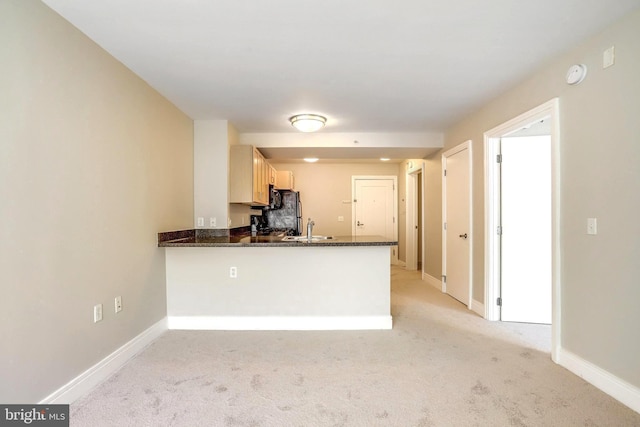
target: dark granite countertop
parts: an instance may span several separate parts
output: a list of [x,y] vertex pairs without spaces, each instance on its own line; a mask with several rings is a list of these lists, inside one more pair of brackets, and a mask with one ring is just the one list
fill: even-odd
[[284,235],[255,236],[245,233],[232,234],[221,230],[204,230],[196,229],[167,232],[158,234],[158,247],[299,247],[322,246],[396,246],[398,242],[379,236],[333,236],[329,239],[314,240],[310,243],[306,240],[292,241],[283,240]]

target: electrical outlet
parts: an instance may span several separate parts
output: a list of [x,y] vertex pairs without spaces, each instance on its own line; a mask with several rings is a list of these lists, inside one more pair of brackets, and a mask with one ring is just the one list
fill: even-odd
[[204,217],[198,217],[197,220],[197,226],[200,227],[204,227]]
[[210,227],[216,227],[217,221],[215,217],[210,217]]
[[588,218],[587,221],[587,234],[590,235],[597,235],[597,218]]
[[230,267],[229,276],[231,278],[237,278],[237,267],[233,266],[235,267]]
[[94,313],[94,323],[96,323],[102,320],[103,316],[103,308],[102,304],[98,304],[94,306],[93,315]]
[[115,296],[114,303],[115,313],[122,311],[122,298],[121,296],[117,296],[116,298]]

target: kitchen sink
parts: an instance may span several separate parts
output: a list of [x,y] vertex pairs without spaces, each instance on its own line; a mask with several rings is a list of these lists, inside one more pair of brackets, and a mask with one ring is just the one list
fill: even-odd
[[[308,241],[308,240],[307,236],[287,236],[283,237],[282,241],[297,241],[301,242]],[[334,238],[331,236],[325,236],[316,235],[312,236],[311,241],[316,241],[332,239]]]

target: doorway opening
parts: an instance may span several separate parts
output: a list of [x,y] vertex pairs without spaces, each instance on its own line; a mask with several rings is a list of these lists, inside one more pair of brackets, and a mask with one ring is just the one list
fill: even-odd
[[[560,319],[559,242],[559,208],[558,173],[559,163],[558,102],[556,98],[484,133],[485,165],[485,318],[489,320],[500,320],[530,323],[551,323],[551,358],[557,362],[560,338]],[[508,155],[514,163],[506,166]],[[529,282],[528,275],[539,277]],[[524,308],[535,307],[526,314]]]
[[417,265],[417,269],[421,272],[423,271],[423,229],[422,223],[423,213],[422,209],[423,203],[422,174],[421,171],[416,174],[416,182],[417,186],[416,193],[417,199],[415,216],[419,219],[415,227],[417,234],[418,238],[416,240]]
[[406,227],[405,268],[408,270],[417,270],[421,272],[421,277],[425,276],[423,268],[424,262],[424,225],[423,227],[424,216],[423,193],[424,161],[410,161],[407,166],[406,187]]

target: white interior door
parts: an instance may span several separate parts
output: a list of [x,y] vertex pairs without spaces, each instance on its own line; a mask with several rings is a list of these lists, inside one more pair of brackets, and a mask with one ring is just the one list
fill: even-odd
[[547,136],[503,137],[500,144],[502,157],[501,170],[501,320],[532,323],[551,323],[552,292],[551,215],[551,137]]
[[443,232],[443,274],[446,278],[445,287],[446,293],[468,306],[471,304],[471,283],[470,279],[471,253],[471,229],[470,180],[470,144],[466,143],[443,154],[443,168],[445,172],[443,179],[443,215],[445,226]]
[[[393,240],[397,240],[397,229],[395,217],[396,213],[395,179],[391,178],[359,178],[355,177],[353,184],[353,235],[358,236],[372,235],[381,236]],[[392,263],[397,261],[397,247],[394,246],[391,250]]]

